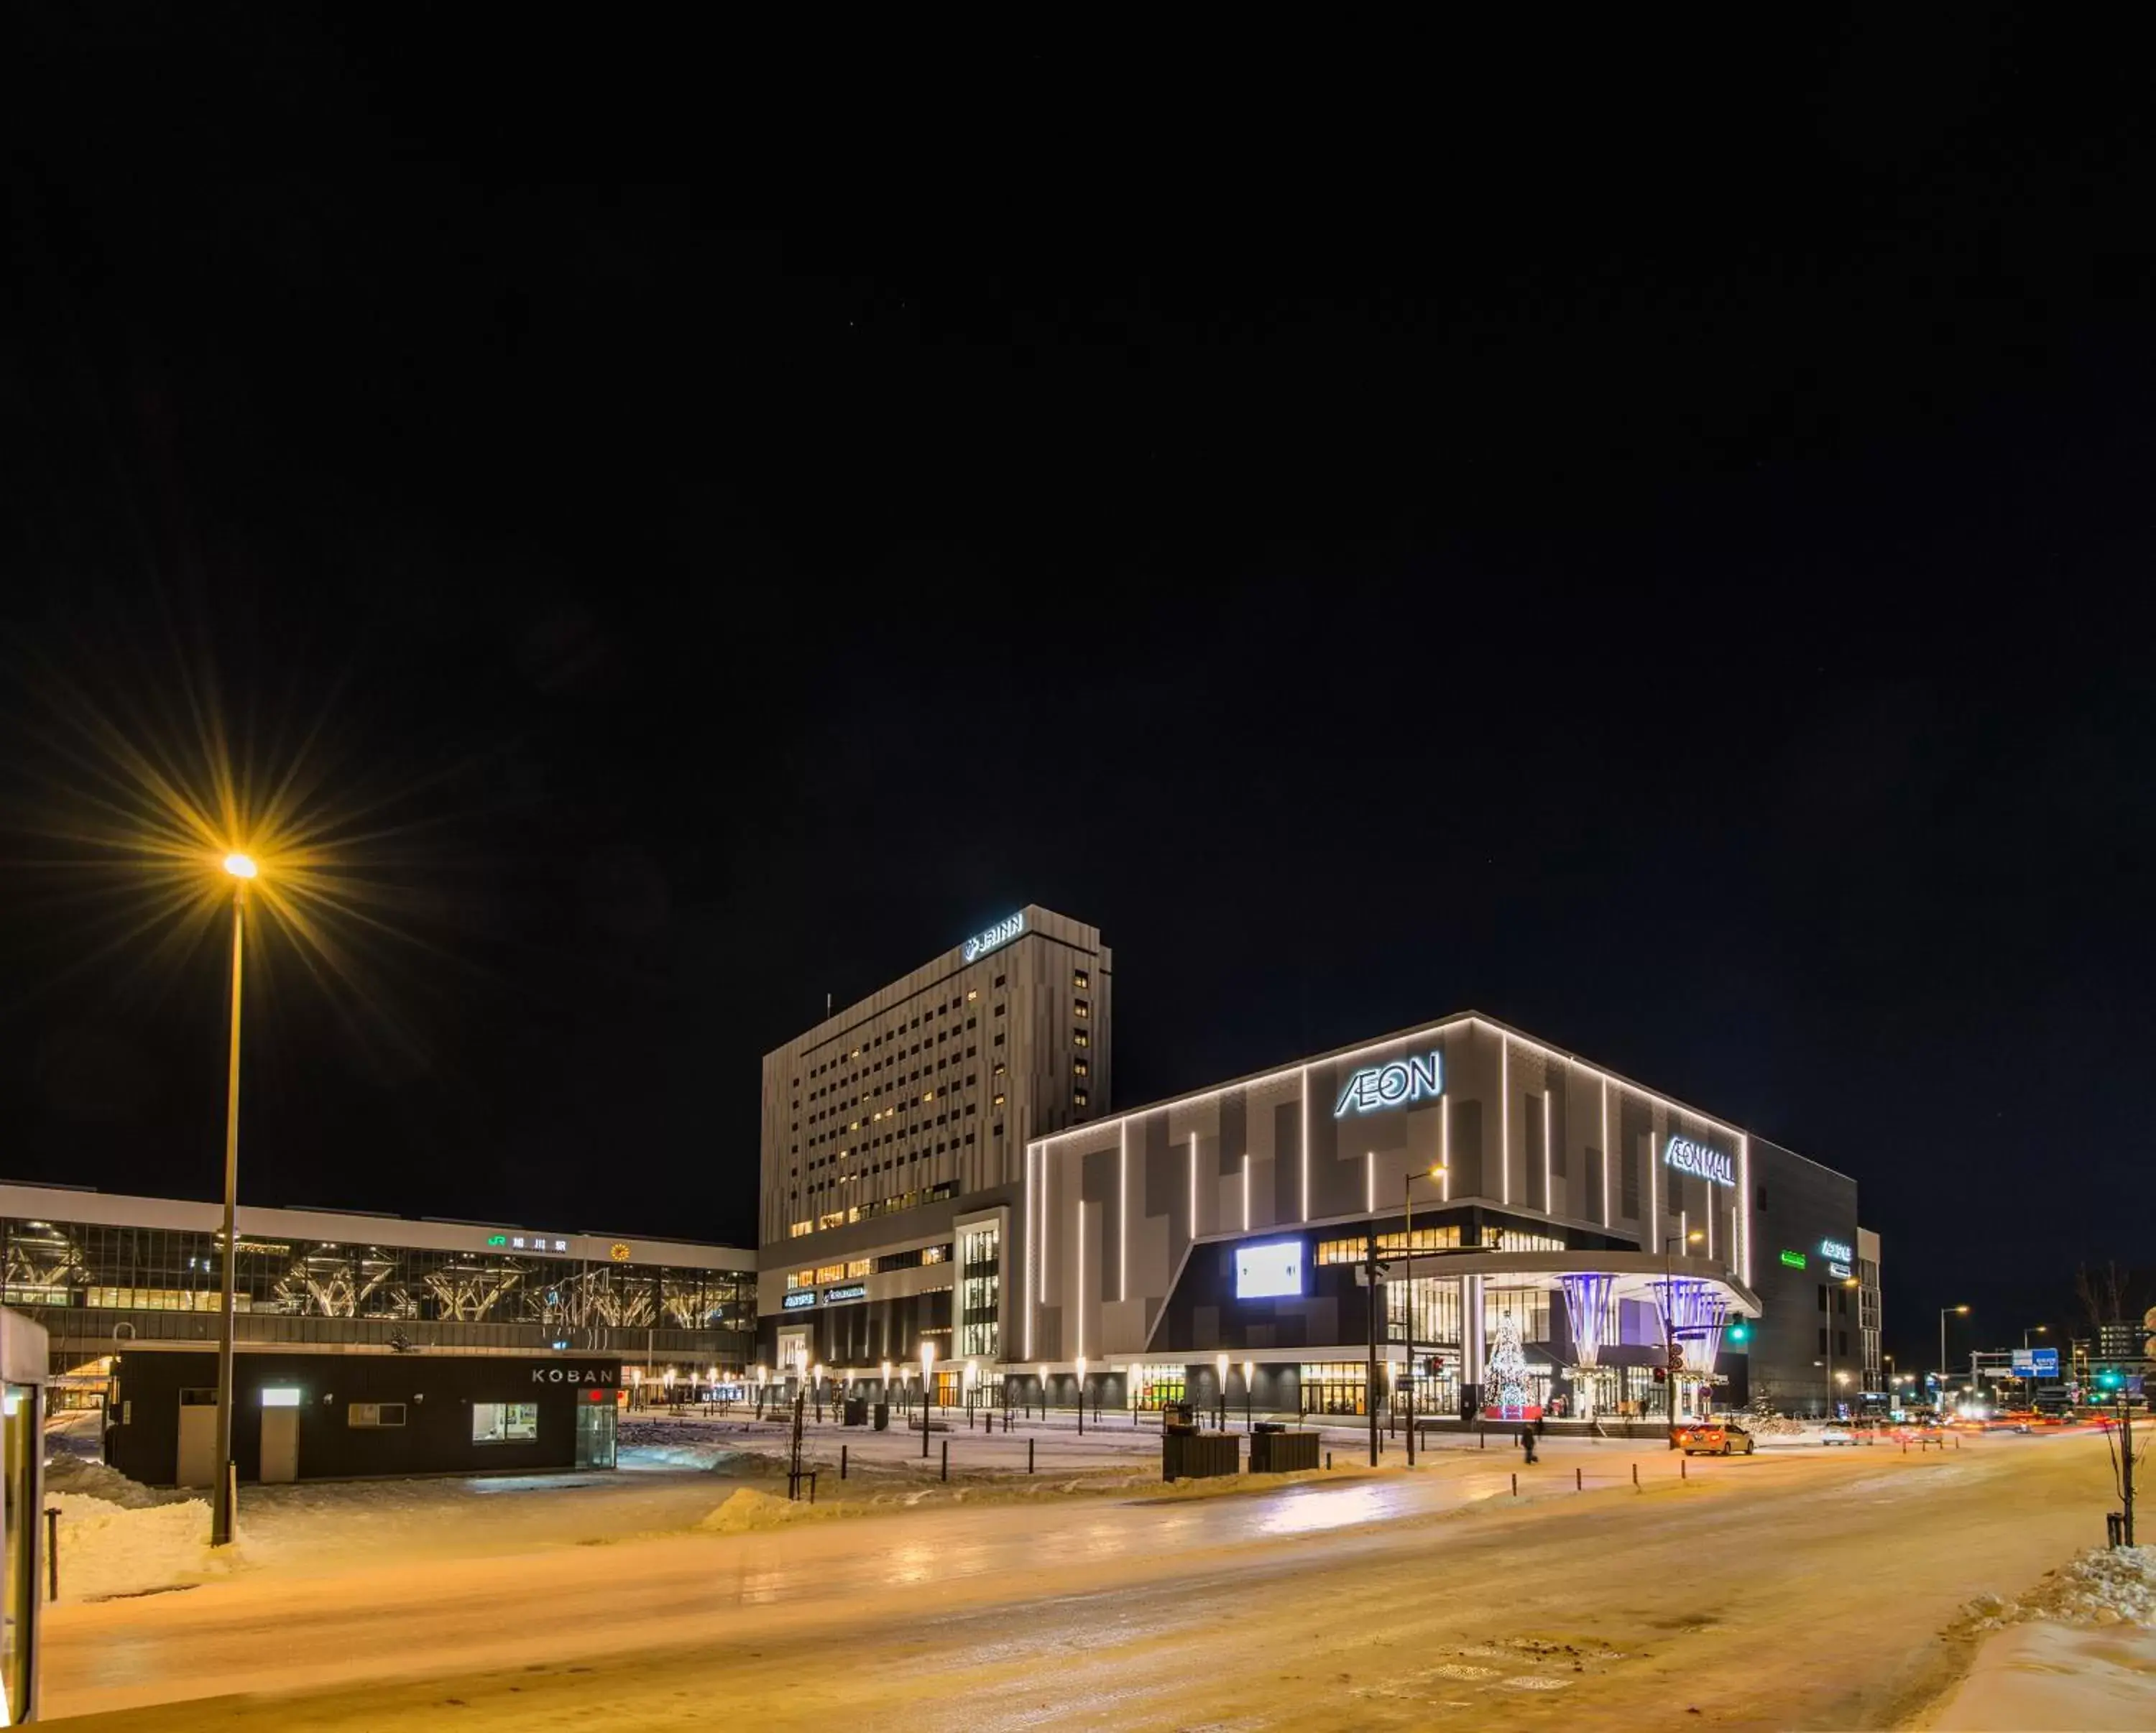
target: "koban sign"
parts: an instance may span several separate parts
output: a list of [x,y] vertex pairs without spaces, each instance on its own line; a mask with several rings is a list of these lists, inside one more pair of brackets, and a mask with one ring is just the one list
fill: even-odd
[[1666,1163],[1672,1168],[1725,1187],[1734,1187],[1737,1182],[1733,1159],[1728,1153],[1716,1150],[1687,1137],[1673,1137],[1666,1143],[1664,1156]]
[[1427,1056],[1359,1069],[1347,1080],[1336,1105],[1336,1119],[1357,1112],[1367,1112],[1440,1095],[1443,1092],[1441,1054],[1435,1051]]

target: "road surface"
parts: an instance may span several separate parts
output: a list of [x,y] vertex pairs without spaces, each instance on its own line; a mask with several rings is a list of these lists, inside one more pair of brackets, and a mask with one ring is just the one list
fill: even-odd
[[[721,1719],[767,1730],[872,1723],[913,1728],[1428,1728],[1563,1725],[1891,1726],[1953,1683],[1969,1644],[1941,1634],[1978,1592],[2013,1595],[2101,1534],[2110,1474],[2097,1438],[1992,1438],[1942,1455],[1860,1448],[1697,1464],[1681,1484],[1666,1453],[1554,1447],[1509,1498],[1510,1455],[1449,1453],[1418,1469],[1227,1496],[1071,1500],[825,1520],[766,1534],[675,1536],[305,1576],[268,1571],[177,1593],[55,1609],[46,1628],[46,1710],[54,1716],[107,1710],[85,1728],[398,1728],[705,1727]],[[1578,1464],[1604,1478],[1604,1490],[1570,1491]]]

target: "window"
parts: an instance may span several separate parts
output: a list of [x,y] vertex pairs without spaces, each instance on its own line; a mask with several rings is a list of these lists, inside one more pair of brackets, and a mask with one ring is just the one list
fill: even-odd
[[994,977],[993,984],[995,988],[1000,989],[1005,985],[1006,977],[1000,974]]
[[[1080,1059],[1074,1061],[1073,1074],[1075,1077],[1083,1078],[1090,1075],[1090,1067],[1088,1059]],[[1002,1069],[999,1065],[998,1070]]]
[[1004,1016],[1007,1006],[999,1002],[993,1008],[993,1016],[999,1018]]
[[1073,1005],[1073,1015],[1080,1019],[1087,1018],[1090,1014],[1090,1007],[1088,1002],[1082,1000],[1075,1000]]
[[1082,1029],[1074,1030],[1072,1038],[1074,1045],[1082,1048],[1090,1047],[1090,1036],[1088,1032]]
[[965,995],[966,1002],[969,1003],[975,1002],[978,998],[978,989],[969,989]]
[[1081,991],[1087,990],[1090,986],[1090,980],[1086,971],[1074,971],[1073,978],[1074,989]]
[[401,1428],[406,1424],[406,1404],[400,1402],[354,1402],[348,1405],[348,1426],[357,1428]]
[[993,1044],[999,1047],[1004,1043],[1004,1034],[999,1031],[994,1037]]
[[1086,1090],[1081,1087],[1074,1090],[1073,1095],[1074,1105],[1079,1107],[1083,1107],[1088,1105],[1088,1095]]
[[537,1404],[531,1402],[477,1402],[473,1403],[472,1439],[475,1444],[535,1441],[537,1431]]

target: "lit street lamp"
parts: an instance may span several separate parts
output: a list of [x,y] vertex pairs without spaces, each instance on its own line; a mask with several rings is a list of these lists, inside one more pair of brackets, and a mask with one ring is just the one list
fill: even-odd
[[1968,1315],[1971,1309],[1969,1305],[1943,1306],[1939,1312],[1939,1370],[1938,1379],[1940,1413],[1943,1419],[1948,1375],[1946,1351],[1947,1319],[1951,1315]]
[[1216,1355],[1216,1430],[1225,1432],[1227,1407],[1226,1394],[1226,1382],[1229,1366],[1228,1356],[1224,1354]]
[[1078,1434],[1082,1437],[1085,1430],[1085,1414],[1086,1395],[1086,1357],[1081,1355],[1076,1357],[1078,1421],[1077,1428]]
[[1252,1422],[1252,1402],[1255,1366],[1253,1362],[1246,1361],[1242,1364],[1245,1390],[1246,1433],[1254,1433],[1254,1428]]
[[227,1137],[224,1185],[223,1279],[216,1427],[217,1484],[213,1497],[211,1545],[224,1546],[234,1541],[236,1469],[233,1457],[236,1249],[236,1193],[239,1128],[244,920],[249,884],[258,875],[258,864],[247,854],[235,851],[224,857],[222,868],[234,879]]

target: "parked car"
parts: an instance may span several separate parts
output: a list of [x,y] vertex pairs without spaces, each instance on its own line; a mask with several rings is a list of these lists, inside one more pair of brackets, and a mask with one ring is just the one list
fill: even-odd
[[1752,1454],[1755,1449],[1755,1440],[1742,1424],[1732,1419],[1697,1422],[1673,1428],[1672,1438],[1685,1454],[1709,1454],[1727,1456],[1732,1454]]
[[1822,1445],[1840,1446],[1853,1446],[1858,1442],[1855,1428],[1846,1423],[1829,1423],[1823,1430],[1821,1442]]

